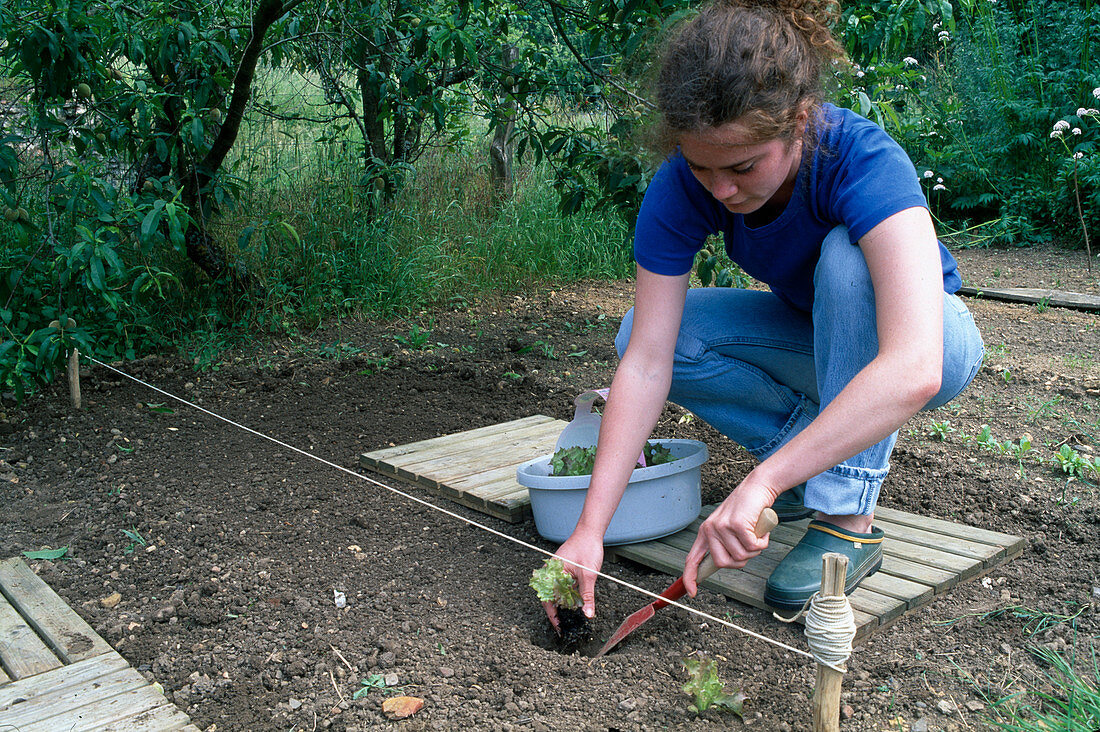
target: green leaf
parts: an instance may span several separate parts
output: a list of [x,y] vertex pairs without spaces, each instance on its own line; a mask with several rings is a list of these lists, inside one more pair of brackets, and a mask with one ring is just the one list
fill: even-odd
[[685,659],[683,664],[689,675],[689,680],[682,687],[683,691],[693,696],[695,700],[692,706],[697,712],[701,713],[712,707],[742,716],[744,704],[747,698],[740,690],[734,690],[732,694],[727,692],[717,674],[716,665],[713,660],[705,657],[698,659]]
[[22,554],[26,558],[34,560],[56,560],[65,556],[68,552],[69,548],[66,546],[55,549],[46,549],[31,551],[23,551]]
[[93,257],[90,262],[89,273],[92,284],[96,290],[106,290],[105,275],[104,268],[102,259],[98,257]]
[[539,600],[543,602],[552,602],[560,608],[576,608],[581,606],[583,602],[577,590],[575,578],[565,570],[563,560],[556,558],[550,558],[545,561],[543,566],[533,571],[529,584],[531,588],[535,590]]
[[860,107],[859,112],[862,117],[869,117],[872,110],[872,104],[870,99],[864,91],[858,91],[858,98]]
[[140,229],[142,238],[147,239],[153,236],[159,225],[164,205],[163,201],[158,200],[154,204],[151,210],[144,216]]

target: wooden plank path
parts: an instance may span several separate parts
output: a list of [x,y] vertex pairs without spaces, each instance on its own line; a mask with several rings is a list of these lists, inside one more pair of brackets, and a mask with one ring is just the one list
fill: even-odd
[[15,558],[0,561],[0,728],[32,732],[96,730],[147,732],[170,730],[198,731],[189,718],[134,669],[21,560]]
[[[877,573],[865,579],[849,597],[857,627],[857,642],[961,582],[985,573],[1022,552],[1026,542],[1020,537],[881,507],[876,510],[875,524],[885,531],[883,566]],[[769,547],[742,570],[720,570],[702,584],[707,588],[752,606],[767,609],[762,598],[768,575],[806,531],[809,519],[778,526],[771,534]],[[716,507],[704,506],[699,519],[682,532],[650,542],[606,548],[609,558],[629,560],[674,576],[679,576],[702,519]]]
[[[531,512],[527,491],[514,480],[517,467],[525,461],[551,453],[565,422],[539,414],[527,418],[362,454],[359,462],[365,467],[406,480],[469,507],[512,522],[522,521]],[[962,582],[976,577],[1019,554],[1025,546],[1023,538],[882,507],[876,510],[876,524],[885,530],[883,567],[850,595],[857,625],[857,641]],[[743,571],[721,570],[702,585],[757,608],[764,608],[763,594],[767,576],[804,533],[809,520],[782,525],[772,532],[770,548],[751,561]],[[699,520],[681,532],[652,542],[606,548],[608,557],[633,561],[678,577],[701,520],[715,507],[704,507]]]
[[364,467],[408,481],[461,504],[513,523],[521,521],[530,514],[530,503],[526,488],[515,480],[517,468],[526,461],[552,453],[558,437],[567,423],[541,414],[508,422],[371,452],[360,456],[360,464]]
[[978,288],[966,286],[960,288],[956,294],[1012,302],[1035,304],[1042,302],[1050,306],[1078,309],[1088,311],[1100,311],[1100,296],[1083,293],[1067,292],[1055,290],[1032,288]]

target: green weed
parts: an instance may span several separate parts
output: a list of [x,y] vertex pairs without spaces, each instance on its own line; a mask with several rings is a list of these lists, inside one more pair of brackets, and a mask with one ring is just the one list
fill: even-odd
[[934,440],[943,442],[947,440],[948,436],[952,433],[956,432],[956,428],[954,428],[948,420],[941,421],[932,421],[929,428],[930,433]]
[[1048,670],[1044,672],[1051,691],[1044,691],[1034,688],[994,700],[985,720],[994,727],[1011,732],[1033,732],[1039,730],[1054,732],[1093,732],[1100,728],[1100,670],[1093,655],[1091,673],[1084,673],[1075,669],[1072,663],[1059,653],[1043,647],[1028,649]]
[[141,536],[135,526],[129,529],[122,529],[121,532],[131,541],[123,550],[125,554],[131,554],[139,546],[144,547],[148,546],[148,542]]
[[981,623],[1007,618],[1023,621],[1023,632],[1025,636],[1031,636],[1063,624],[1072,623],[1088,609],[1089,605],[1078,606],[1072,613],[1058,613],[1036,609],[1018,605],[1008,605],[990,611],[979,613],[967,613],[944,621],[935,621],[931,624],[938,627],[951,626],[966,618],[975,618]]
[[409,329],[408,335],[404,336],[398,335],[393,336],[395,341],[411,350],[421,350],[430,347],[431,329],[421,329],[415,322]]
[[1065,475],[1085,480],[1089,480],[1100,476],[1100,458],[1090,458],[1082,455],[1067,444],[1062,444],[1058,451],[1054,453],[1053,462]]

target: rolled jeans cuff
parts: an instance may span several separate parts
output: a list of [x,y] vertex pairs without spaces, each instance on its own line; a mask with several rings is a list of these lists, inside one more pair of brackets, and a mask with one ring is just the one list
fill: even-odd
[[883,483],[890,467],[880,469],[864,468],[840,464],[808,480],[806,484],[804,503],[807,507],[827,515],[845,516],[852,515],[868,515],[873,513]]

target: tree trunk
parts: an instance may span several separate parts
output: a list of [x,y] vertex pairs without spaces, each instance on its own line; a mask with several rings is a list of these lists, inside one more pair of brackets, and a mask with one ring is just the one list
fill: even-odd
[[384,160],[386,155],[385,129],[382,112],[382,102],[379,85],[376,78],[366,70],[366,62],[371,56],[365,41],[358,43],[356,64],[357,68],[357,83],[359,87],[363,106],[363,122],[365,133],[364,146],[366,157]]
[[224,248],[217,244],[207,228],[216,208],[212,198],[208,198],[214,178],[237,139],[251,91],[251,86],[262,49],[265,34],[276,21],[305,0],[261,0],[251,21],[252,34],[245,47],[235,74],[226,117],[209,151],[201,162],[191,167],[180,177],[183,188],[181,198],[191,216],[191,224],[185,237],[188,255],[201,270],[214,279],[228,273],[238,287],[247,288],[254,284],[253,278],[243,263],[230,260]]
[[[513,194],[513,144],[511,140],[516,118],[515,85],[504,87],[505,96],[500,105],[500,119],[498,119],[490,146],[490,177],[495,199],[499,203],[508,200]],[[517,47],[510,44],[504,47],[502,55],[503,65],[508,68],[513,67],[518,57]]]

